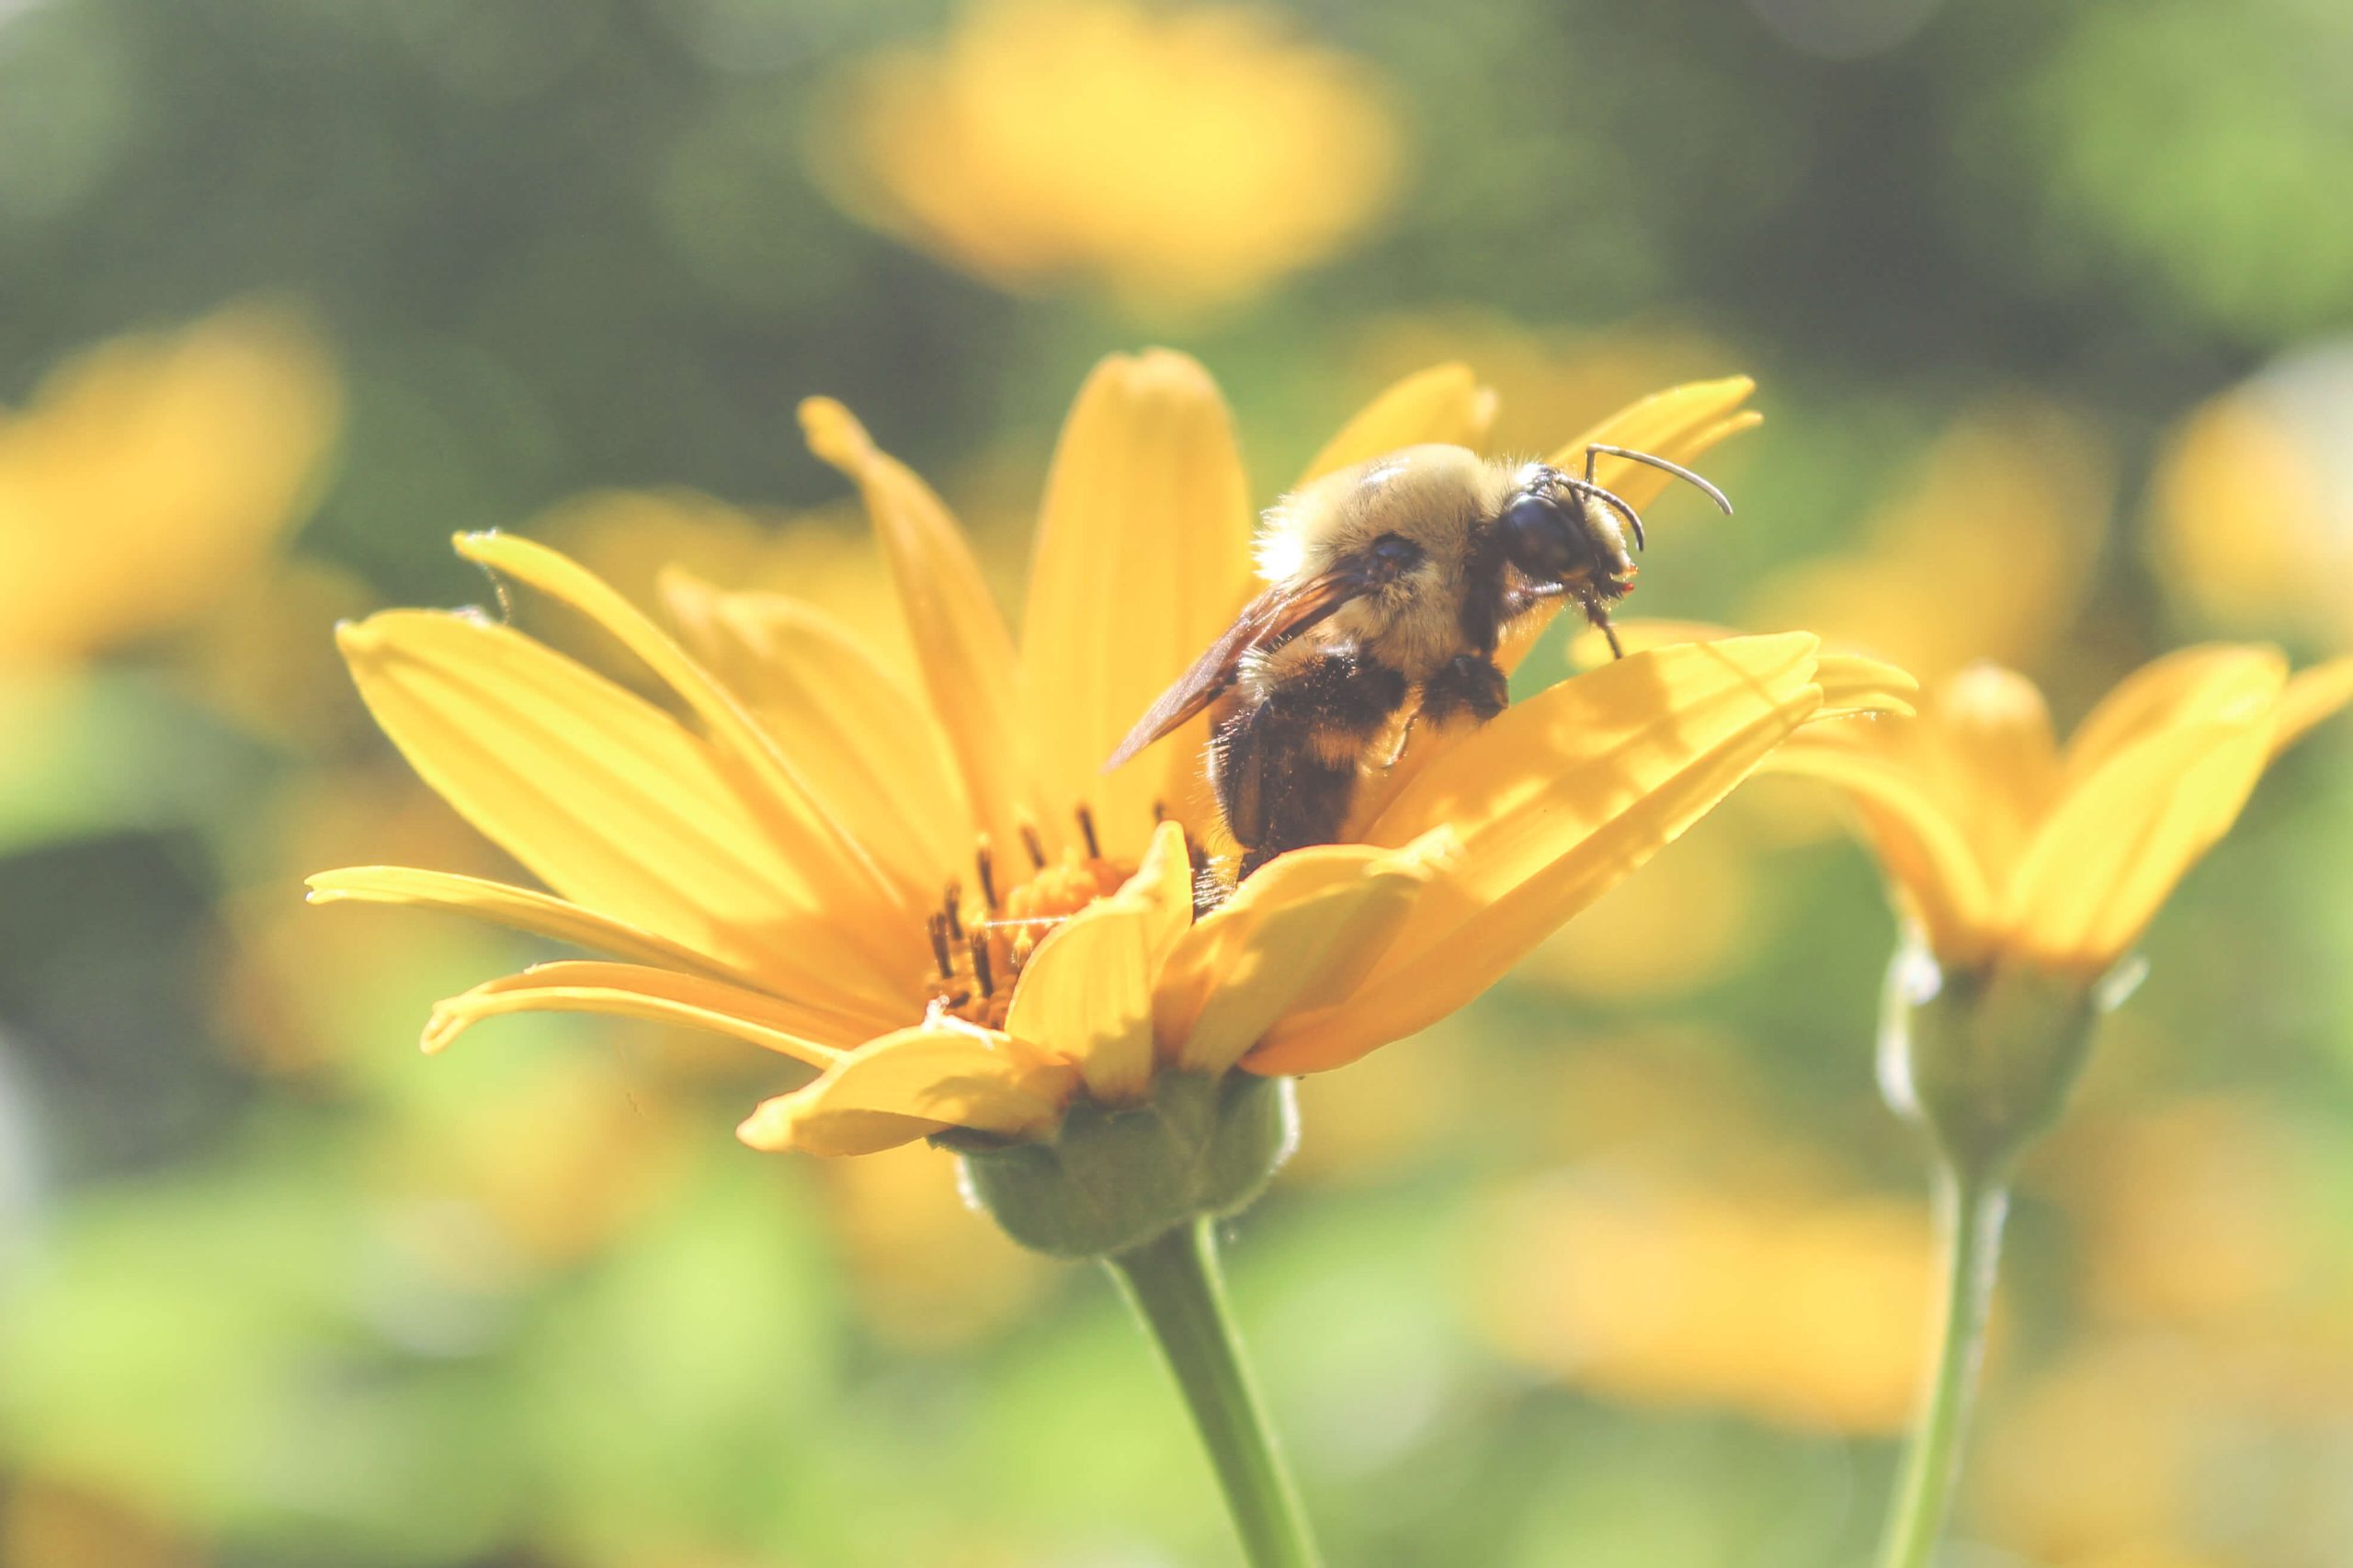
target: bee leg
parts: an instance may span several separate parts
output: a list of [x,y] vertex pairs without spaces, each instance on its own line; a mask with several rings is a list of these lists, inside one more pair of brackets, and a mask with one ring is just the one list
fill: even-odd
[[1229,830],[1246,850],[1239,870],[1245,878],[1267,859],[1291,849],[1336,839],[1351,807],[1358,768],[1365,752],[1405,700],[1406,684],[1403,673],[1344,649],[1319,654],[1287,675],[1258,701],[1233,713],[1215,733],[1211,760],[1212,781]]
[[1475,722],[1483,723],[1503,711],[1508,702],[1506,677],[1490,656],[1477,653],[1459,654],[1425,684],[1419,710],[1434,722],[1443,724],[1466,714]]

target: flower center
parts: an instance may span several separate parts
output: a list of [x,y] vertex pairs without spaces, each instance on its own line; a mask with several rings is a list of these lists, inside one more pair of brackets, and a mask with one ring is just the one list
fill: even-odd
[[927,1017],[951,1016],[995,1029],[1004,1027],[1017,977],[1038,946],[1056,926],[1121,886],[1137,868],[1103,857],[1091,812],[1082,804],[1074,812],[1081,843],[1067,847],[1058,860],[1049,857],[1039,831],[1026,825],[1021,834],[1029,869],[1018,881],[1007,877],[986,835],[976,845],[974,885],[953,881],[944,888],[941,907],[926,921],[935,965],[928,983]]

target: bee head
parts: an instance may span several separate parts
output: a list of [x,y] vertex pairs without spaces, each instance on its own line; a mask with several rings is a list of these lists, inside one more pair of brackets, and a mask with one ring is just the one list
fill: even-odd
[[1615,581],[1631,575],[1632,564],[1618,521],[1574,479],[1548,468],[1537,467],[1506,505],[1497,520],[1506,558],[1526,576],[1538,582],[1566,585]]

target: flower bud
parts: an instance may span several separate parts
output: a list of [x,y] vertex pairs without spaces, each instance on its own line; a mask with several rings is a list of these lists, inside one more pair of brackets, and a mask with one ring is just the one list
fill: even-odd
[[958,1142],[968,1197],[1020,1244],[1059,1257],[1100,1257],[1125,1252],[1197,1217],[1230,1215],[1254,1201],[1296,1144],[1297,1117],[1292,1081],[1236,1071],[1222,1074],[1164,1073],[1156,1077],[1151,1100],[1131,1107],[1107,1107],[1083,1097],[1070,1108],[1054,1140],[983,1148]]
[[1880,1033],[1879,1073],[1882,1094],[1897,1112],[1925,1128],[1957,1170],[1997,1177],[2024,1146],[2056,1120],[2086,1059],[2098,1018],[2128,996],[2141,975],[2140,960],[2129,959],[2098,983],[2000,960],[1982,970],[1944,970],[1926,947],[1913,941],[1898,950],[1888,977]]

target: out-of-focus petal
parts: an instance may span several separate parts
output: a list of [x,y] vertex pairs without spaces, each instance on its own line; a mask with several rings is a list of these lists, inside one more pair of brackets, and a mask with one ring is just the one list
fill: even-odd
[[1305,468],[1293,488],[1300,488],[1326,474],[1409,446],[1431,443],[1449,444],[1483,451],[1496,403],[1495,390],[1481,385],[1469,365],[1449,362],[1427,369],[1393,383],[1350,419]]
[[2275,756],[2306,733],[2353,701],[2353,656],[2347,655],[2302,671],[2289,679],[2279,696],[2271,750]]
[[2093,710],[2073,734],[2064,756],[2064,782],[2070,790],[2090,778],[2113,757],[2141,739],[2173,726],[2234,717],[2273,699],[2286,678],[2286,663],[2277,649],[2260,645],[2209,643],[2178,650],[2145,665],[2118,684]]
[[926,705],[880,665],[851,632],[809,605],[779,594],[722,591],[681,573],[665,576],[662,591],[688,648],[751,710],[827,812],[906,887],[928,899],[971,856],[974,828],[949,767],[944,739]]
[[1522,701],[1426,768],[1372,826],[1371,841],[1394,846],[1444,824],[1462,835],[1461,858],[1423,891],[1377,976],[1338,1006],[1282,1023],[1251,1065],[1285,1073],[1336,1066],[1431,1023],[1478,995],[1540,940],[1688,828],[1820,707],[1821,689],[1812,682],[1817,640],[1803,633],[1678,646],[1631,656]]
[[2134,941],[2185,872],[2235,821],[2268,759],[2272,714],[2267,702],[2247,714],[2163,727],[2114,752],[2090,778],[2072,788],[2029,847],[2012,887],[2009,946],[2019,957],[2039,966],[2092,975],[2104,971]]
[[1191,923],[1191,875],[1182,829],[1174,822],[1161,824],[1136,874],[1118,891],[1065,921],[1049,934],[1022,970],[1006,1023],[1006,1032],[1077,1064],[1092,1095],[1109,1104],[1141,1099],[1150,1087],[1154,1064],[1153,984],[1173,948]]
[[1938,788],[1917,768],[1882,746],[1819,744],[1846,737],[1808,733],[1781,747],[1760,767],[1762,772],[1821,779],[1844,790],[1858,809],[1886,874],[1897,888],[1909,914],[1922,925],[1934,950],[1947,962],[1966,965],[1983,957],[1994,938],[1997,897],[1961,824]]
[[956,1126],[1014,1138],[1044,1134],[1057,1123],[1080,1078],[1075,1069],[1004,1034],[941,1023],[911,1028],[869,1042],[833,1063],[819,1079],[800,1090],[765,1101],[738,1129],[738,1137],[756,1150],[843,1155],[878,1152]]
[[1824,699],[1817,719],[1854,717],[1906,718],[1914,715],[1918,685],[1910,674],[1892,665],[1864,655],[1824,651],[1816,660],[1815,683],[1823,688]]
[[1199,922],[1171,956],[1154,1003],[1162,1051],[1182,1070],[1220,1074],[1245,1057],[1285,1014],[1327,1006],[1353,989],[1386,951],[1431,869],[1452,847],[1451,833],[1439,828],[1429,841],[1397,850],[1358,845],[1314,846],[1279,857],[1247,879],[1225,903]]
[[1021,645],[1026,714],[1050,840],[1066,830],[1070,805],[1091,801],[1107,854],[1135,855],[1151,832],[1153,803],[1184,793],[1180,780],[1194,770],[1209,721],[1201,717],[1131,765],[1106,777],[1102,765],[1156,698],[1229,626],[1250,579],[1250,513],[1247,486],[1225,405],[1209,374],[1192,358],[1166,350],[1108,357],[1090,374],[1063,427],[1048,482],[1036,546]]
[[1017,843],[1021,824],[1037,818],[1017,723],[1017,665],[1011,638],[961,529],[931,490],[905,466],[877,449],[863,427],[839,403],[814,397],[801,403],[800,416],[811,451],[858,483],[897,585],[932,710],[948,736],[975,820],[1002,845]]
[[2023,676],[1991,664],[1978,664],[1962,670],[1938,685],[1924,720],[1915,729],[1926,764],[1937,778],[1948,810],[1958,821],[1992,887],[2003,886],[2040,822],[2058,799],[2062,764],[2048,710],[2040,690]]
[[222,312],[176,335],[118,338],[77,358],[45,379],[21,415],[0,411],[0,665],[67,661],[176,622],[219,600],[253,574],[277,537],[302,514],[340,416],[341,389],[325,352],[295,317],[249,305]]
[[420,1043],[429,1054],[444,1050],[467,1029],[489,1017],[544,1011],[598,1013],[710,1030],[741,1039],[816,1067],[830,1066],[867,1036],[852,1020],[726,983],[644,966],[591,961],[559,961],[494,980],[437,1004]]
[[[779,853],[767,824],[743,799],[735,775],[710,745],[650,704],[507,627],[463,615],[393,610],[340,629],[337,641],[368,708],[423,779],[483,833],[567,900],[694,950],[734,970],[756,972],[770,960],[831,969],[846,992],[888,997],[900,991],[900,974],[847,940],[824,902],[829,887]],[[916,972],[922,959],[912,922],[905,973]]]
[[454,541],[460,556],[549,596],[597,623],[671,688],[705,728],[717,752],[742,774],[745,801],[767,823],[780,852],[813,879],[822,878],[826,909],[847,924],[912,913],[904,889],[894,887],[860,845],[824,809],[794,767],[738,700],[645,615],[615,590],[563,554],[520,536],[492,532],[460,535]]

